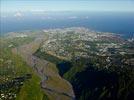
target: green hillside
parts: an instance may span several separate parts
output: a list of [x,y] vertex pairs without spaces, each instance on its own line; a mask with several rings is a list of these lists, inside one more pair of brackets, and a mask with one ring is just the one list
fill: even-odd
[[[1,46],[0,51],[0,86],[1,86],[0,91],[0,96],[1,100],[5,100],[6,99],[11,100],[15,99],[20,100],[44,100],[42,99],[47,98],[46,100],[48,99],[46,95],[45,95],[43,90],[42,92],[40,85],[39,85],[41,80],[38,76],[33,70],[32,68],[25,63],[19,55],[16,55],[12,53],[12,47],[7,47],[12,43],[16,43],[18,44],[13,44],[14,46],[18,46],[26,42],[27,44],[29,40],[30,41],[32,40],[27,38],[20,40],[22,39],[9,39],[9,40],[1,38],[0,41]],[[24,77],[27,75],[29,75],[29,77],[27,78]],[[3,85],[3,89],[2,87]]]

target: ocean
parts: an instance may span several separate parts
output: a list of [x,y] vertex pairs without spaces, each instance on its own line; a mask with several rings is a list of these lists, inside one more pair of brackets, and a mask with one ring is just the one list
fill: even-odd
[[38,13],[28,12],[22,13],[21,11],[22,16],[15,16],[12,14],[7,14],[8,16],[3,15],[0,20],[1,30],[1,34],[5,34],[9,32],[16,32],[26,30],[35,30],[55,28],[59,28],[74,27],[84,27],[89,28],[96,31],[106,32],[110,32],[118,34],[125,38],[130,38],[134,37],[134,13],[132,12],[54,12]]

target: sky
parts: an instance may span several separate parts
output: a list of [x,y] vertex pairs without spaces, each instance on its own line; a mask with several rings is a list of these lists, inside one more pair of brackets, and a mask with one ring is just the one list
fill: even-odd
[[24,12],[31,11],[35,12],[48,11],[118,11],[125,12],[129,11],[130,12],[134,12],[134,0],[0,0],[1,12]]

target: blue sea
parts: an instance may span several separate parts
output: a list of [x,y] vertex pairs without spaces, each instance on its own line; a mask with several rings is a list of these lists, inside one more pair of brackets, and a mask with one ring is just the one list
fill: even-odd
[[89,28],[93,30],[104,32],[110,32],[119,34],[123,37],[126,38],[130,38],[134,37],[134,12],[39,12],[41,13],[35,12],[19,12],[18,16],[16,13],[3,14],[0,20],[1,30],[1,34],[5,34],[9,32],[16,32],[26,30],[36,30],[52,28],[58,28],[75,27],[84,27]]

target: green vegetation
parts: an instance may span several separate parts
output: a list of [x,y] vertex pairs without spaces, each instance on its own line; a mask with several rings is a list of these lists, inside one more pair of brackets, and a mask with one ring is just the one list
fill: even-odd
[[[40,86],[40,82],[41,80],[39,76],[35,73],[31,67],[26,64],[19,55],[13,54],[11,50],[13,49],[7,46],[11,44],[11,42],[14,46],[18,46],[23,44],[26,43],[30,42],[33,38],[18,38],[6,40],[2,37],[1,36],[0,41],[1,46],[0,49],[0,82],[0,86],[5,85],[3,86],[7,86],[5,88],[1,88],[0,91],[0,99],[5,100],[9,99],[26,100],[43,100],[43,98],[47,98],[47,100],[48,100],[48,98],[46,94],[44,94],[44,90],[43,92]],[[23,80],[23,76],[27,74],[31,74],[31,78],[29,79]],[[10,87],[13,80],[15,80],[15,82],[12,87]],[[21,79],[23,81],[18,81]]]
[[[106,99],[115,100],[129,100],[133,97],[134,89],[134,78],[133,80],[134,74],[134,70],[131,64],[127,64],[126,65],[125,60],[133,58],[132,57],[132,55],[123,55],[125,56],[119,55],[114,55],[116,56],[111,56],[111,63],[109,67],[107,68],[103,66],[108,64],[109,63],[105,62],[105,58],[95,56],[92,60],[88,59],[88,62],[84,63],[80,65],[74,63],[74,67],[71,68],[68,72],[64,74],[64,78],[65,78],[71,82],[74,88],[74,90],[76,94],[76,98],[79,100],[88,100],[92,99],[97,100],[102,100]],[[113,89],[111,92],[111,87],[113,87]],[[100,65],[96,66],[96,64],[97,63]],[[79,64],[81,61],[83,60],[79,60]],[[98,83],[98,84],[96,83],[97,81]],[[110,87],[108,86],[111,85]],[[122,61],[124,62],[121,62]],[[103,67],[100,67],[101,66]],[[100,79],[102,80],[99,80]],[[113,94],[114,93],[116,94]],[[77,95],[78,94],[80,95]]]
[[25,82],[25,83],[22,87],[17,97],[17,100],[43,100],[44,94],[46,97],[48,96],[43,93],[45,92],[41,90],[40,85],[40,81],[41,81],[39,77],[33,72],[32,75],[32,79],[29,80]]
[[9,38],[8,40],[8,38],[4,41],[8,42],[9,46],[11,43],[13,46],[14,47],[18,46],[29,43],[30,42],[34,40],[34,37],[21,37],[23,38],[19,37],[14,37],[16,38]]
[[[23,37],[5,38],[1,38],[1,49],[0,56],[1,54],[0,61],[0,86],[4,86],[7,85],[6,90],[1,89],[0,93],[2,98],[3,94],[7,94],[10,98],[9,92],[13,94],[14,97],[18,100],[45,100],[54,99],[57,95],[55,91],[59,91],[69,94],[71,89],[68,85],[70,84],[63,81],[62,78],[57,75],[58,71],[63,78],[67,80],[72,84],[74,92],[75,92],[76,100],[130,100],[134,95],[134,72],[133,63],[134,59],[133,48],[133,42],[125,41],[119,37],[104,34],[98,34],[90,32],[85,32],[79,28],[80,34],[75,28],[73,32],[68,29],[65,30],[58,30],[54,31],[50,30],[50,35],[48,30],[46,34],[41,32],[39,36],[34,33],[34,36],[31,37]],[[26,64],[19,55],[12,53],[14,47],[20,48],[19,49],[22,55],[23,53],[24,58],[30,58],[34,51],[34,55],[47,61],[43,63],[35,63],[41,68],[35,70],[39,72],[38,73],[42,72],[42,77],[45,73],[48,79],[45,82],[46,87],[44,88],[43,84],[44,91],[40,88],[40,84],[41,80],[31,67]],[[45,93],[45,89],[52,90],[53,93],[49,92]],[[24,47],[26,49],[27,53],[21,51]],[[35,50],[31,53],[29,47]],[[24,77],[28,75],[32,76],[28,78]],[[13,86],[8,84],[13,82]],[[43,69],[45,64],[48,66]],[[25,45],[27,43],[31,44]],[[33,38],[36,37],[37,39]],[[57,68],[56,70],[55,65]],[[25,55],[31,55],[29,56]]]
[[[62,30],[57,32],[54,31],[54,33],[49,35],[49,39],[43,44],[42,45],[35,54],[37,56],[44,59],[49,61],[52,63],[57,64],[57,68],[59,69],[59,74],[62,76],[72,84],[75,94],[77,100],[128,100],[133,97],[134,91],[134,83],[133,76],[134,78],[133,57],[133,42],[129,42],[117,36],[108,34],[98,34],[90,32],[85,31],[87,32],[82,31],[78,33],[77,29],[73,31],[68,29],[68,30],[62,32]],[[63,60],[58,58],[62,57],[69,61],[69,63],[68,64],[62,61]]]
[[44,52],[42,53],[41,54],[40,49],[38,49],[35,53],[34,55],[41,58],[46,60],[52,63],[56,64],[62,62],[64,60],[57,58],[59,57],[54,56]]

